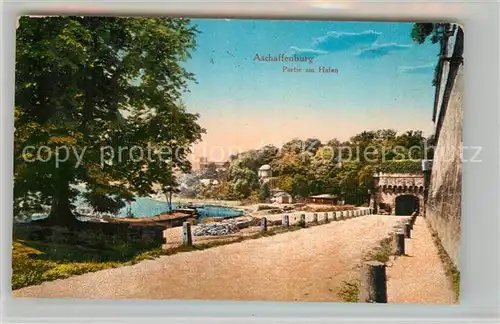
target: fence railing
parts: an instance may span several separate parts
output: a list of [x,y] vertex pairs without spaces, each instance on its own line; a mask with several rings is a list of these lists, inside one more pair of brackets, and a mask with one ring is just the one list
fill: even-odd
[[[262,233],[268,231],[269,226],[275,226],[277,225],[285,228],[290,226],[297,225],[304,227],[329,223],[336,221],[341,221],[357,217],[372,215],[374,210],[371,208],[360,208],[362,209],[327,212],[309,212],[307,213],[303,212],[285,213],[281,214],[281,219],[279,220],[270,221],[267,217],[262,217],[258,224]],[[191,228],[191,224],[185,222],[183,223],[182,242],[183,245],[192,245],[193,241]],[[165,244],[168,243],[165,237]]]

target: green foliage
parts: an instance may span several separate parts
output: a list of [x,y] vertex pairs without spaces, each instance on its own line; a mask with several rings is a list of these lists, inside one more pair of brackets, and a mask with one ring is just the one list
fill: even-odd
[[383,239],[379,242],[379,246],[371,251],[365,256],[365,260],[369,260],[369,261],[373,260],[384,263],[388,262],[390,257],[392,253],[392,237],[388,237]]
[[[85,256],[80,255],[81,262],[69,261],[63,258],[63,255],[68,256],[69,254],[78,255],[79,248],[51,243],[28,242],[17,240],[13,242],[12,253],[12,269],[13,273],[12,280],[12,289],[18,289],[27,286],[38,284],[47,281],[64,278],[88,272],[98,271],[103,269],[117,266],[118,262],[89,260],[84,261]],[[99,251],[92,252],[97,256]]]
[[260,189],[259,194],[259,199],[262,201],[264,201],[269,198],[271,194],[270,190],[269,185],[266,181],[265,183],[263,183]]
[[444,248],[440,239],[436,231],[428,224],[428,227],[432,235],[433,241],[437,248],[439,257],[446,273],[446,274],[451,282],[452,287],[454,291],[456,300],[459,301],[460,295],[460,272],[453,262]]
[[411,36],[412,40],[420,44],[424,43],[428,36],[430,36],[433,32],[435,28],[435,24],[431,23],[414,23],[412,27]]
[[359,290],[359,282],[357,281],[348,282],[344,281],[344,285],[343,285],[338,293],[338,296],[345,302],[349,302],[354,303],[358,302]]
[[[246,236],[236,237],[229,240],[217,240],[189,246],[181,246],[165,250],[161,247],[118,241],[112,238],[101,235],[96,235],[87,231],[78,238],[82,244],[67,244],[67,242],[55,242],[50,240],[42,242],[29,241],[20,239],[15,239],[12,246],[12,289],[17,289],[51,280],[67,278],[71,276],[127,265],[135,264],[144,260],[151,260],[160,256],[193,251],[197,251],[228,244],[300,230],[301,226],[292,225],[286,228],[280,227],[269,228],[268,232],[261,232]],[[91,242],[101,248],[86,247],[84,242]],[[255,218],[253,226],[257,226],[259,220]],[[53,236],[61,241],[61,234]],[[100,240],[97,243],[90,240]]]
[[418,173],[422,172],[421,160],[416,161],[410,160],[395,160],[393,161],[388,161],[381,164],[376,167],[376,171],[384,173]]
[[[260,150],[253,150],[245,152],[233,157],[230,163],[227,185],[230,189],[226,193],[225,199],[235,196],[244,199],[249,198],[252,193],[259,188],[257,176],[257,169],[264,164],[269,164],[272,169],[273,177],[270,182],[273,188],[278,188],[287,192],[296,197],[306,197],[310,195],[327,193],[342,196],[348,204],[362,204],[367,202],[369,198],[368,190],[372,190],[374,183],[374,172],[402,172],[406,173],[421,172],[420,160],[425,156],[424,147],[425,139],[420,131],[408,131],[399,135],[392,129],[383,129],[372,131],[365,131],[352,137],[349,141],[343,143],[334,138],[325,144],[315,139],[304,140],[294,139],[284,144],[280,150],[271,149],[267,146]],[[343,162],[340,168],[339,161]]]
[[[22,17],[16,35],[15,139],[14,148],[14,209],[17,214],[30,210],[41,204],[53,205],[48,219],[59,224],[74,222],[70,206],[76,194],[70,184],[84,183],[91,193],[88,197],[92,205],[102,210],[117,210],[120,199],[129,199],[133,194],[144,195],[153,193],[153,183],[159,184],[163,192],[168,193],[176,188],[174,170],[188,171],[191,166],[187,158],[193,143],[199,140],[204,131],[197,123],[198,115],[187,112],[180,99],[193,75],[185,70],[182,63],[195,47],[196,28],[186,19],[170,18],[79,17],[62,16],[37,18]],[[37,156],[37,148],[47,146],[64,161],[56,165],[54,156],[41,151],[39,157],[47,158],[47,162],[25,160]],[[135,159],[141,151],[148,158]],[[24,151],[32,144],[35,150]],[[83,157],[81,162],[75,152]],[[111,201],[106,196],[116,197]]]
[[120,209],[126,206],[126,203],[122,199],[106,195],[106,192],[100,193],[96,189],[96,191],[83,193],[83,195],[93,209],[98,212],[116,214],[118,213]]

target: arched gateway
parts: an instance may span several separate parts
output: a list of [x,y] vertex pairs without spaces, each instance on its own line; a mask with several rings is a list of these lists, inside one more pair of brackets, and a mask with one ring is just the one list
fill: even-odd
[[374,203],[378,214],[405,215],[410,215],[416,211],[420,216],[424,210],[424,200],[425,182],[423,173],[379,173],[374,175],[375,184]]

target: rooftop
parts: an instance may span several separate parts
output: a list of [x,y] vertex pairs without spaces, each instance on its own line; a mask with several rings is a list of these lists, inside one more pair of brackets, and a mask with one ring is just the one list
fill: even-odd
[[292,196],[288,193],[283,191],[278,191],[280,192],[276,192],[276,193],[272,195],[275,197],[288,196]]
[[263,165],[258,169],[262,171],[269,170],[271,169],[271,166],[267,164]]
[[337,198],[337,196],[336,195],[326,194],[319,194],[321,195],[310,196],[310,198],[321,198],[330,199]]

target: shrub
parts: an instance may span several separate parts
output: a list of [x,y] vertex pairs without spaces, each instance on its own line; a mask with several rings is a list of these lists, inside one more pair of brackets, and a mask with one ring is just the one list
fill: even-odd
[[338,294],[339,297],[345,302],[349,302],[354,303],[358,302],[359,288],[359,282],[355,281],[349,282],[344,281],[344,285],[341,288]]
[[422,172],[421,160],[391,160],[382,163],[376,167],[376,172],[391,173],[418,173]]

